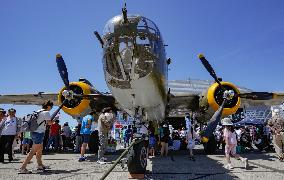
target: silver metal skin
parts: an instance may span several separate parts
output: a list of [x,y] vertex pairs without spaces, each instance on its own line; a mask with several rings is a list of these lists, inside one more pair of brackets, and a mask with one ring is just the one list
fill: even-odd
[[64,90],[62,93],[62,95],[66,98],[64,99],[70,100],[74,98],[74,92],[71,90]]
[[230,100],[234,98],[235,94],[233,90],[226,90],[224,93],[223,97],[228,100]]
[[127,15],[127,22],[125,22],[123,16],[119,15],[114,17],[108,21],[104,29],[103,39],[104,43],[103,50],[104,50],[103,59],[105,78],[107,84],[112,94],[123,109],[138,122],[149,120],[156,121],[163,121],[165,118],[165,114],[167,99],[167,74],[168,68],[164,45],[159,29],[154,22],[142,16],[136,15]]

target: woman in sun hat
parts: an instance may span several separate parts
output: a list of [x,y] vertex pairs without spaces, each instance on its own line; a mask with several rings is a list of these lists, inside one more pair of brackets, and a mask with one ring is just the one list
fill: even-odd
[[233,166],[231,165],[230,154],[234,156],[235,158],[240,160],[245,163],[245,168],[248,169],[248,159],[246,158],[241,157],[240,155],[236,153],[237,140],[237,136],[230,118],[225,118],[223,119],[222,120],[222,125],[225,126],[224,131],[224,139],[226,144],[225,149],[225,153],[227,164],[226,166],[225,164],[225,168],[231,170],[229,169],[233,169]]

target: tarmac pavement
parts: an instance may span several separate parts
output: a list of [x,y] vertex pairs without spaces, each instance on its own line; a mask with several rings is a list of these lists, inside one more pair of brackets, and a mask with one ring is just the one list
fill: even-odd
[[[196,162],[190,161],[186,151],[179,151],[173,152],[167,157],[151,157],[148,162],[147,171],[145,175],[145,179],[159,179],[163,180],[172,179],[216,179],[221,180],[232,179],[244,179],[257,180],[268,179],[273,180],[284,179],[284,162],[280,162],[277,158],[274,157],[274,153],[254,152],[249,152],[243,156],[248,157],[250,163],[250,167],[247,171],[244,167],[243,163],[235,159],[232,159],[232,164],[235,168],[230,171],[223,168],[225,162],[223,153],[220,151],[215,155],[204,155],[201,150],[196,150]],[[36,169],[35,157],[32,163],[28,165],[28,169],[34,172],[31,174],[22,174],[18,175],[17,171],[20,166],[22,161],[25,156],[20,154],[15,154],[16,159],[10,163],[7,162],[7,155],[5,155],[6,159],[5,158],[6,163],[0,165],[0,179],[19,180],[30,179],[28,180],[38,179],[42,180],[47,179],[57,180],[72,179],[85,179],[83,180],[99,179],[107,169],[111,166],[111,162],[115,160],[122,151],[120,151],[114,155],[107,155],[108,160],[110,163],[102,165],[96,163],[97,159],[95,155],[89,155],[85,162],[78,162],[79,154],[68,153],[64,154],[53,154],[43,155],[44,165],[51,167],[45,172],[37,172]],[[129,175],[126,166],[124,169],[118,164],[106,179],[117,179],[121,180],[128,179]]]

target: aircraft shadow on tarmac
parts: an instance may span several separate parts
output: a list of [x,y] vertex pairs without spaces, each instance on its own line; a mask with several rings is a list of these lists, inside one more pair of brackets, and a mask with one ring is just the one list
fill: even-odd
[[[230,171],[223,168],[224,164],[209,158],[200,150],[195,150],[195,154],[196,161],[191,161],[189,158],[188,151],[183,150],[181,151],[174,151],[170,152],[168,157],[163,157],[157,156],[150,159],[152,166],[152,170],[147,172],[146,179],[204,179],[234,179],[239,178],[230,173]],[[251,168],[257,168],[256,166]]]

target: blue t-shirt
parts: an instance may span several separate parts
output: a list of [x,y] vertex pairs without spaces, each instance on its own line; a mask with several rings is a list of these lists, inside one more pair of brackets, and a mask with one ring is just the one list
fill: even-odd
[[[81,134],[89,134],[90,136],[91,132],[91,127],[92,123],[94,120],[94,119],[92,115],[86,115],[85,117],[81,118],[82,127],[81,125],[80,135]],[[86,127],[89,123],[89,127],[88,128]]]

